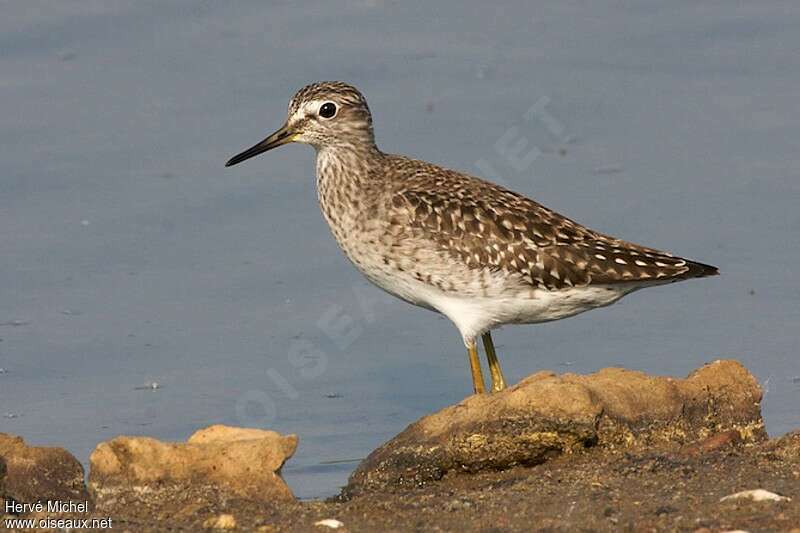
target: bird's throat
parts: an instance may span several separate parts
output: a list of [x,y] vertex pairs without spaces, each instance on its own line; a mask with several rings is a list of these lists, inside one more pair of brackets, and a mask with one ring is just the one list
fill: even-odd
[[370,149],[355,147],[325,147],[317,150],[316,169],[316,184],[320,207],[337,240],[341,242],[340,232],[349,230],[348,226],[357,220],[361,211],[366,207],[364,201],[369,195],[367,191],[376,185],[374,181],[382,178],[373,170],[380,167],[380,158],[384,156],[374,146]]

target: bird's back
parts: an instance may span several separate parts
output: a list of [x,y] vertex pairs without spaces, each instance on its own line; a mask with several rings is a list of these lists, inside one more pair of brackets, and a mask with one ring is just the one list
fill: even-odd
[[718,274],[717,268],[674,256],[670,253],[634,244],[587,228],[519,194],[487,181],[425,162],[395,155],[384,155],[381,163],[374,171],[392,175],[384,178],[387,188],[383,198],[385,213],[391,232],[426,243],[470,269],[514,273],[535,288],[554,290],[598,284],[632,283],[647,284]]

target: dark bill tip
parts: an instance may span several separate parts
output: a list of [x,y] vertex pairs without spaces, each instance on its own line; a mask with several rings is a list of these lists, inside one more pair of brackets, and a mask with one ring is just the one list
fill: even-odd
[[292,141],[294,136],[285,125],[262,141],[248,149],[236,155],[225,163],[225,167],[229,167],[235,165],[262,153]]
[[262,142],[236,155],[229,160],[225,163],[225,167],[229,167],[237,164],[269,150],[269,147],[265,147],[263,142]]

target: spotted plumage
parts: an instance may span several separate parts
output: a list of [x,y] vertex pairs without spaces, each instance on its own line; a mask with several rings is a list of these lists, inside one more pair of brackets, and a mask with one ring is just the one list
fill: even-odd
[[523,275],[527,283],[536,288],[555,290],[598,283],[641,282],[691,278],[716,273],[716,268],[674,257],[669,253],[633,244],[589,229],[525,197],[488,182],[423,162],[390,155],[387,162],[407,177],[390,198],[392,223],[424,233],[433,244],[473,269],[491,269]]
[[470,353],[475,391],[483,390],[480,369],[476,364],[476,337],[484,336],[495,391],[504,385],[488,331],[497,326],[512,323],[533,323],[559,319],[612,303],[628,293],[644,287],[717,274],[717,268],[674,256],[667,252],[644,247],[591,230],[519,194],[472,176],[426,162],[381,152],[375,145],[371,115],[365,99],[356,88],[341,82],[321,82],[304,87],[290,100],[287,123],[269,138],[230,160],[228,166],[287,142],[305,142],[317,148],[317,187],[321,209],[344,253],[369,280],[395,296],[446,315],[456,324]]

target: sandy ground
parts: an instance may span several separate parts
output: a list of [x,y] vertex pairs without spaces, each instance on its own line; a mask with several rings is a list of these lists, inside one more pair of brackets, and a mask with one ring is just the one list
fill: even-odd
[[[337,519],[345,525],[339,531],[655,531],[671,530],[690,531],[704,530],[790,531],[800,525],[800,433],[754,446],[727,446],[711,451],[682,448],[651,449],[633,453],[593,450],[575,455],[561,457],[540,465],[474,475],[451,474],[435,484],[389,493],[373,493],[346,501],[307,501],[271,508],[245,501],[219,499],[217,495],[170,492],[166,486],[162,495],[148,494],[138,501],[116,500],[113,505],[96,511],[97,516],[114,516],[115,529],[135,531],[198,530],[211,517],[224,513],[232,514],[239,529],[267,531],[323,531],[327,529],[313,524],[322,519]],[[763,488],[793,501],[759,502],[744,500],[720,502],[720,498],[740,491]],[[214,505],[199,503],[216,499]]]

